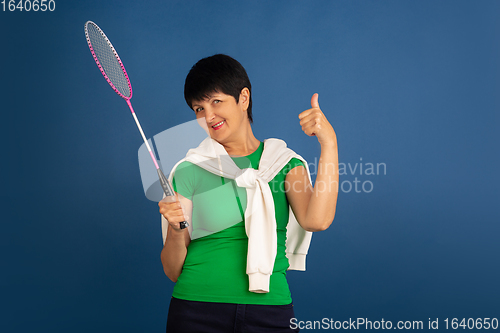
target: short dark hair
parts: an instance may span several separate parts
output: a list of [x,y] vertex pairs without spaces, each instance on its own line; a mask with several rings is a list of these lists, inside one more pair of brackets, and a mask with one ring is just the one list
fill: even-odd
[[229,56],[222,54],[218,54],[201,59],[192,67],[185,80],[184,95],[186,101],[191,109],[193,101],[202,100],[209,97],[209,93],[217,92],[233,96],[238,104],[240,94],[243,88],[248,88],[250,95],[249,103],[247,111],[249,121],[252,123],[252,110],[251,87],[250,81],[244,67],[236,60]]

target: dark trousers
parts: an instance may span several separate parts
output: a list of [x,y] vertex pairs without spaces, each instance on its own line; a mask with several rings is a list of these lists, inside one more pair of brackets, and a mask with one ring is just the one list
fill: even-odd
[[170,304],[167,322],[167,333],[242,333],[281,332],[285,333],[298,332],[298,329],[294,330],[290,329],[290,319],[295,317],[293,309],[293,304],[283,305],[260,305],[204,302],[183,300],[172,297]]

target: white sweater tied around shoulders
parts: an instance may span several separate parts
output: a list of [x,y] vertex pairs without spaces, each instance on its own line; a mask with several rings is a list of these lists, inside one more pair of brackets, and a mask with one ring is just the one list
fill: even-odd
[[[277,236],[274,203],[269,183],[293,157],[300,159],[304,163],[310,181],[311,179],[307,162],[299,155],[287,147],[284,141],[277,139],[268,139],[264,141],[264,150],[257,170],[252,168],[240,169],[229,156],[223,146],[211,138],[206,138],[197,148],[189,150],[185,158],[178,162],[173,168],[168,179],[172,181],[176,167],[183,161],[188,161],[216,175],[235,180],[238,186],[246,188],[247,194],[247,206],[245,212],[245,227],[248,238],[248,248],[246,273],[249,277],[249,291],[257,293],[269,293],[270,277],[273,271],[277,250]],[[313,233],[304,230],[298,223],[290,207],[287,229],[286,254],[289,261],[289,270],[305,270],[305,260]],[[162,223],[163,241],[165,241],[168,223],[162,216]]]

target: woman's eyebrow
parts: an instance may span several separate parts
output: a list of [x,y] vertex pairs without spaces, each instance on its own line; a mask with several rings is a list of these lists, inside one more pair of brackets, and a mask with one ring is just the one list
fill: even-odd
[[216,98],[220,98],[220,93],[216,92],[212,92],[205,95],[204,96],[201,100],[194,100],[192,103],[192,107],[199,106],[201,106],[201,103],[205,102],[209,102],[212,99]]

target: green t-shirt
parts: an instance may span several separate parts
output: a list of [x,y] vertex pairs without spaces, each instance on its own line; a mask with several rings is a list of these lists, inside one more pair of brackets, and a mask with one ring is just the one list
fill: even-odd
[[[291,169],[304,164],[298,159],[292,158],[288,163],[269,183],[274,201],[277,226],[277,252],[273,272],[270,279],[270,293],[254,293],[249,291],[249,283],[246,271],[248,239],[245,231],[244,214],[246,207],[246,189],[238,187],[234,180],[215,175],[189,162],[183,162],[177,167],[173,181],[174,190],[193,202],[193,210],[192,223],[193,227],[192,240],[187,250],[187,255],[182,271],[174,288],[173,297],[186,300],[246,304],[284,305],[291,303],[291,297],[286,278],[286,271],[290,265],[285,255],[286,232],[289,216],[289,206],[284,189],[284,182],[286,175]],[[257,170],[264,146],[262,142],[258,149],[248,156],[231,158],[240,169],[252,167]]]

